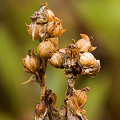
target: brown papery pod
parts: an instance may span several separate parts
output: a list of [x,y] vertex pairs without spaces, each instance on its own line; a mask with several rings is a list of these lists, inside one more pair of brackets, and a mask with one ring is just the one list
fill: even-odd
[[86,91],[90,91],[90,88],[89,87],[85,87],[87,88],[83,88],[82,90],[75,90],[75,93],[74,93],[78,98],[78,103],[81,108],[84,107],[85,103],[86,105],[87,98]]
[[58,46],[58,37],[54,37],[56,38],[49,38],[48,41],[49,41],[54,45],[57,50]]
[[47,9],[45,13],[46,16],[48,21],[50,22],[54,20],[53,17],[54,17],[54,13],[49,9]]
[[[48,104],[53,108],[51,109],[55,109],[53,110],[58,111],[59,109],[56,102],[57,102],[57,95],[56,94],[51,91],[53,90],[48,89],[46,92],[46,96]],[[51,112],[52,112],[52,111],[51,110]]]
[[55,51],[55,46],[49,41],[42,41],[37,48],[37,53],[40,58],[50,59],[52,57],[52,53],[56,52]]
[[86,52],[82,54],[80,52],[80,58],[79,61],[81,66],[82,64],[82,66],[87,68],[88,67],[94,67],[96,63],[97,62],[95,58],[91,53],[87,52]]
[[100,60],[96,60],[96,65],[95,63],[94,67],[87,68],[84,70],[84,74],[88,74],[92,77],[95,77],[98,73],[99,72],[101,67],[100,64]]
[[32,24],[28,25],[25,23],[28,33],[33,40],[34,43],[34,40],[39,39],[45,35],[47,26],[45,23],[44,25],[38,24],[34,23],[36,22],[32,22],[30,23]]
[[63,33],[67,30],[62,28],[62,24],[60,20],[56,17],[54,17],[54,21],[48,23],[47,30],[47,31],[51,37],[57,37],[63,34]]
[[80,35],[82,38],[76,42],[76,46],[80,49],[80,52],[88,52],[88,50],[89,50],[91,46],[91,42],[89,38],[86,34],[80,34]]
[[33,16],[31,16],[31,19],[36,21],[36,23],[44,24],[45,23],[53,21],[54,13],[52,12],[53,11],[48,8],[48,5],[45,1],[45,4],[41,6],[41,7],[38,12],[34,12]]
[[40,103],[38,103],[35,107],[35,120],[43,120],[47,114],[47,110],[48,110],[46,106],[45,105],[44,101],[40,101]]
[[81,118],[81,114],[80,113],[84,114],[87,112],[83,109],[82,109],[86,103],[87,99],[86,91],[89,91],[90,90],[89,87],[85,87],[87,88],[83,88],[82,90],[77,90],[73,91],[73,93],[69,95],[68,100],[67,102],[68,106],[72,112],[73,113],[76,115],[80,116]]
[[50,60],[49,58],[49,63],[53,66],[57,68],[62,68],[63,62],[63,58],[62,53],[61,53],[58,51],[57,50],[55,54],[54,52],[52,56]]
[[[32,50],[33,51],[29,50],[27,56],[26,54],[26,58],[22,59],[22,63],[23,63],[25,69],[29,71],[25,71],[27,72],[30,72],[35,73],[40,67],[40,60],[38,56],[34,55],[34,51]],[[30,53],[31,51],[31,55]]]

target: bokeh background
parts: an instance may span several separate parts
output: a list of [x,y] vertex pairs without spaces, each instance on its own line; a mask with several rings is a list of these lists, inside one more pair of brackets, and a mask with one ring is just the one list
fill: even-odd
[[[66,28],[67,30],[63,35],[59,37],[59,48],[62,48],[67,45],[70,44],[72,39],[76,40],[80,39],[80,33],[84,33],[89,36],[93,36],[92,45],[98,47],[93,53],[95,57],[101,61],[101,69],[97,77],[93,78],[87,75],[83,76],[80,76],[76,82],[75,88],[80,89],[88,85],[91,89],[87,94],[88,96],[88,100],[86,106],[84,107],[86,111],[86,115],[89,120],[120,120],[120,56],[120,0],[45,0],[0,0],[0,120],[32,120],[34,117],[34,111],[35,105],[39,102],[40,98],[40,88],[37,83],[31,82],[25,85],[21,85],[21,83],[27,80],[31,75],[24,72],[23,67],[21,60],[26,56],[28,49],[33,48],[35,51],[39,43],[37,39],[33,45],[32,40],[28,34],[25,26],[25,22],[30,25],[30,17],[34,11],[37,11],[44,2],[48,2],[50,9],[54,12],[57,17],[63,21],[63,28]],[[47,75],[47,88],[53,89],[53,92],[57,94],[58,98],[57,103],[59,107],[63,104],[63,101],[66,88],[66,78],[64,74],[64,70],[57,69],[53,68],[50,64],[48,64]]]

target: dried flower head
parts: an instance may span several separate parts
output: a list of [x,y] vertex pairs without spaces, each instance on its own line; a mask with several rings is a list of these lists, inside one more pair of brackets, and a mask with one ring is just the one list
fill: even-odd
[[34,12],[32,16],[30,17],[31,19],[31,23],[32,24],[28,25],[25,23],[28,33],[32,38],[34,43],[34,40],[39,39],[40,41],[43,36],[45,38],[43,39],[50,38],[54,38],[59,36],[63,34],[66,30],[65,28],[65,31],[62,27],[62,24],[60,20],[56,17],[55,16],[53,12],[48,8],[48,4],[46,3],[43,5],[42,5],[40,9],[39,10],[39,11]]
[[[45,1],[45,4],[41,6],[38,12],[37,11],[33,13],[34,14],[30,17],[32,21],[34,21],[39,24],[44,24],[48,22],[49,20],[49,15],[51,17],[54,16],[54,13],[51,11],[48,12],[49,8],[48,9],[48,5]],[[53,16],[51,16],[51,15],[52,15]]]
[[[56,17],[55,16],[53,12],[48,8],[48,4],[46,2],[45,4],[41,6],[39,10],[33,13],[34,14],[30,17],[31,19],[31,23],[32,24],[28,25],[25,23],[29,36],[30,35],[34,43],[34,40],[39,39],[40,43],[37,48],[37,55],[35,55],[33,50],[29,50],[27,56],[26,54],[26,58],[22,59],[22,61],[25,71],[30,73],[33,75],[29,78],[30,79],[22,84],[25,84],[31,81],[38,82],[41,88],[41,94],[40,101],[35,107],[35,120],[88,120],[84,115],[86,112],[83,108],[86,103],[87,99],[86,91],[90,90],[89,86],[79,90],[75,90],[74,85],[78,75],[82,75],[87,74],[93,77],[95,77],[100,70],[100,61],[95,58],[90,52],[96,49],[96,47],[91,46],[91,41],[89,37],[85,34],[80,34],[81,38],[76,43],[74,39],[72,41],[73,43],[61,49],[58,48],[58,37],[64,33],[67,30],[62,28],[62,23],[60,19]],[[64,68],[64,72],[67,78],[67,83],[68,83],[64,101],[64,105],[62,105],[61,110],[59,110],[59,109],[56,103],[57,103],[57,95],[50,90],[51,89],[46,90],[46,76],[47,62],[49,62],[53,67],[58,68]],[[55,113],[60,112],[60,114]]]

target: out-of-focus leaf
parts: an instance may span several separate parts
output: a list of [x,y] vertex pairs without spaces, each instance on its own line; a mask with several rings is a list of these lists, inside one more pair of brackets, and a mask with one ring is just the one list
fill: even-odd
[[116,56],[119,55],[119,43],[120,39],[119,35],[120,21],[120,2],[119,0],[111,1],[99,1],[93,0],[87,1],[89,0],[84,1],[76,0],[77,1],[72,1],[72,2],[74,5],[77,13],[81,20],[82,19],[84,21],[89,30],[91,30],[95,37],[96,35],[97,39],[98,37],[100,41],[98,41],[103,47],[107,47],[106,48],[112,56]]

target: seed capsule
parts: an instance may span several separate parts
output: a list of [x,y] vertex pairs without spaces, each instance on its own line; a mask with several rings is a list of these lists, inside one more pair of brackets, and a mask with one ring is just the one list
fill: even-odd
[[25,23],[28,33],[33,40],[34,43],[34,40],[39,39],[45,35],[47,26],[45,23],[44,25],[38,24],[34,23],[36,22],[32,22],[30,23],[32,24],[28,25]]
[[46,14],[47,19],[49,22],[53,21],[54,13],[49,9],[47,9],[45,14]]
[[83,88],[82,90],[77,90],[75,91],[75,95],[76,95],[78,99],[78,103],[81,108],[84,107],[85,103],[86,105],[87,98],[86,91],[89,91],[91,89],[89,87],[85,87],[87,88]]
[[54,52],[52,56],[50,60],[49,58],[49,63],[53,66],[57,68],[62,68],[63,62],[63,56],[62,55],[58,50],[55,54]]
[[48,23],[47,31],[51,36],[55,36],[59,34],[61,29],[61,23],[59,23],[61,22],[57,23],[54,21]]
[[29,25],[28,25],[25,23],[28,33],[30,36],[31,38],[32,36],[33,41],[40,38],[39,33],[39,32],[42,28],[42,25],[38,25],[34,23],[30,22],[32,23]]
[[40,101],[40,103],[38,103],[35,107],[35,120],[43,120],[47,113],[47,109],[48,110],[46,106],[45,105],[44,101]]
[[67,29],[63,30],[61,21],[57,18],[55,17],[54,16],[54,21],[48,23],[47,30],[47,31],[50,35],[52,37],[58,36],[57,37],[63,34],[66,30]]
[[100,60],[96,60],[96,63],[94,67],[85,69],[84,72],[85,74],[89,74],[91,77],[95,77],[100,70],[100,66],[101,68],[100,64]]
[[72,92],[73,93],[69,95],[67,103],[69,108],[70,108],[73,113],[78,115],[81,116],[80,112],[82,112],[84,114],[87,112],[83,109],[82,109],[86,103],[87,99],[86,91],[89,91],[90,90],[89,87],[85,87],[87,88],[83,88],[82,90],[76,90]]
[[37,11],[32,14],[34,15],[30,17],[31,19],[37,23],[42,24],[44,24],[48,22],[53,21],[53,19],[54,13],[48,8],[48,4],[46,2],[44,5],[43,4],[37,13]]
[[[38,70],[40,66],[40,58],[39,60],[38,56],[34,55],[33,50],[28,52],[32,52],[31,53],[31,56],[30,53],[27,54],[26,57],[27,58],[22,59],[22,62],[26,70],[26,72],[29,72],[30,71],[34,73],[34,72]],[[28,70],[28,71],[27,71],[27,70]]]
[[58,46],[58,37],[54,38],[49,38],[48,41],[49,41],[54,45],[57,50]]
[[80,49],[80,52],[88,52],[88,50],[91,46],[91,44],[90,40],[88,36],[84,34],[80,34],[82,38],[76,42],[76,46]]
[[55,52],[55,46],[49,41],[42,41],[37,48],[37,53],[40,58],[50,59],[52,56],[52,54],[50,54]]
[[80,57],[79,61],[82,66],[85,67],[91,67],[95,66],[96,62],[96,60],[94,56],[90,53],[88,52],[86,52],[82,54],[80,52]]

